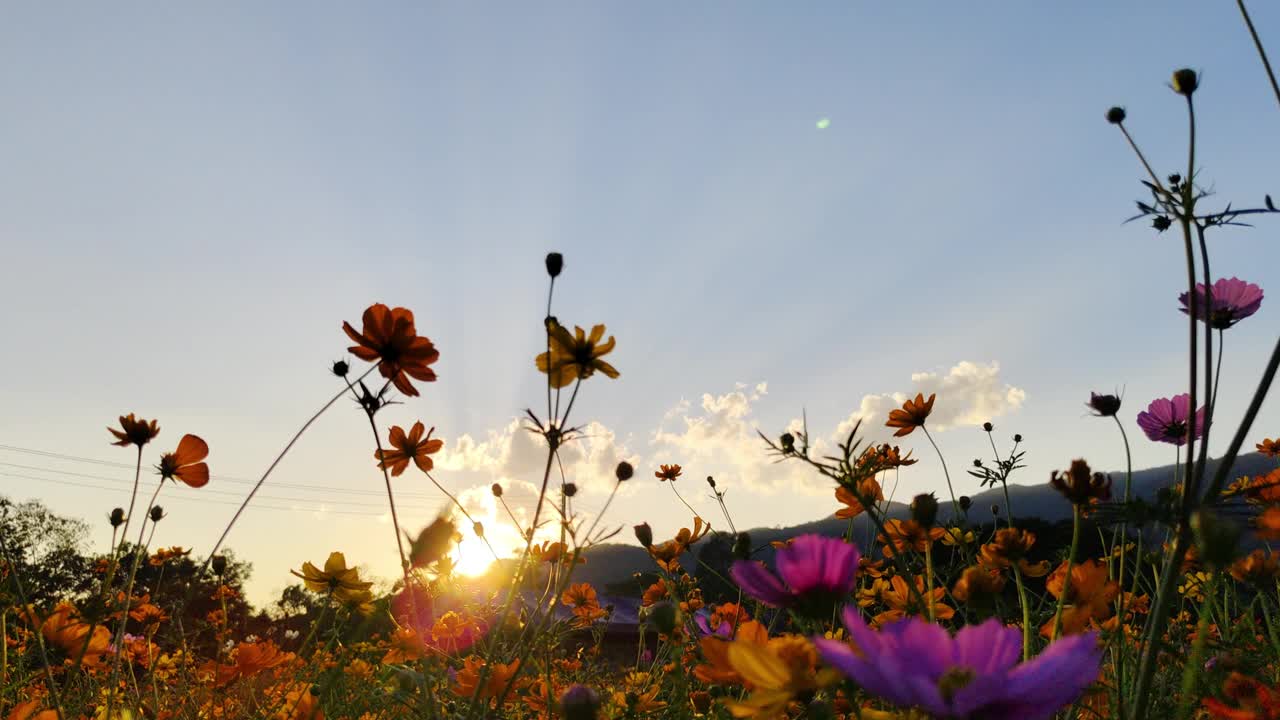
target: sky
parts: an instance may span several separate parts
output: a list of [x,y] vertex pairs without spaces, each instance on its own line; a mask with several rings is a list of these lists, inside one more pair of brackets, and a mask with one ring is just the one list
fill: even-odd
[[[647,520],[660,538],[689,523],[689,513],[652,474],[661,462],[684,465],[683,496],[718,527],[721,520],[701,478],[714,474],[739,528],[800,523],[833,513],[832,488],[794,465],[773,463],[755,433],[778,434],[804,415],[816,441],[863,417],[868,442],[888,438],[883,417],[909,393],[939,393],[931,425],[959,493],[977,490],[964,469],[991,451],[979,424],[992,420],[1002,454],[1021,432],[1028,466],[1013,480],[1036,485],[1078,456],[1105,470],[1123,469],[1124,453],[1115,424],[1086,414],[1089,391],[1120,391],[1137,467],[1171,463],[1172,449],[1142,439],[1133,418],[1152,399],[1185,391],[1185,320],[1176,303],[1186,281],[1179,239],[1125,220],[1142,194],[1139,165],[1103,112],[1116,104],[1160,173],[1185,170],[1185,107],[1166,82],[1183,65],[1204,71],[1197,102],[1199,171],[1216,204],[1257,205],[1271,186],[1280,113],[1241,21],[1228,6],[1188,1],[1149,5],[1097,3],[802,3],[409,3],[25,4],[0,8],[0,301],[6,364],[0,398],[0,493],[92,521],[94,547],[110,544],[106,513],[128,502],[133,453],[110,445],[106,427],[128,411],[159,420],[162,433],[145,457],[150,467],[188,431],[209,441],[213,481],[202,490],[166,485],[158,501],[168,511],[151,542],[207,553],[249,487],[294,433],[340,386],[327,370],[349,345],[340,328],[375,301],[410,308],[440,350],[439,381],[378,415],[383,427],[422,420],[447,442],[435,475],[484,521],[496,546],[515,545],[487,489],[500,481],[520,515],[541,472],[540,450],[515,419],[544,401],[533,359],[542,343],[547,251],[565,253],[553,311],[566,324],[607,324],[621,378],[588,380],[573,411],[587,434],[565,457],[584,518],[602,506],[619,459],[639,468],[601,522],[631,542],[630,525]],[[338,550],[374,576],[396,573],[393,535],[367,421],[352,403],[341,400],[301,438],[230,535],[229,546],[254,565],[249,599],[267,603],[293,580],[288,570]],[[1272,347],[1278,316],[1268,304],[1227,335],[1215,454],[1223,450]],[[1255,229],[1227,229],[1211,236],[1214,273],[1277,287],[1276,222],[1263,218]],[[425,526],[446,501],[413,469],[393,482],[407,530]],[[922,461],[902,474],[897,497],[947,490],[938,458],[919,432],[901,441]],[[1280,7],[1255,2],[1254,18],[1264,38],[1280,38]],[[1273,403],[1258,418],[1257,440],[1280,425]],[[464,540],[466,563],[481,565],[484,549]]]

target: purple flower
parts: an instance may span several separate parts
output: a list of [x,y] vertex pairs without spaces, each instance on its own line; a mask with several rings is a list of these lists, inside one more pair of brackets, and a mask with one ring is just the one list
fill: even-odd
[[828,619],[835,606],[852,592],[860,557],[857,547],[840,539],[811,534],[796,537],[784,548],[777,551],[776,558],[777,576],[767,570],[759,563],[741,560],[735,562],[731,569],[731,575],[744,592],[767,605],[778,607],[800,606],[801,610],[821,613],[825,607]]
[[[1187,443],[1190,403],[1188,394],[1184,393],[1170,398],[1162,398],[1152,401],[1147,410],[1138,414],[1136,421],[1150,440],[1182,446]],[[1202,436],[1205,422],[1205,410],[1202,406],[1196,413],[1195,420],[1196,440]]]
[[[1205,322],[1206,316],[1211,327],[1221,330],[1227,329],[1258,311],[1264,296],[1262,289],[1256,285],[1234,277],[1218,279],[1211,287],[1212,307],[1206,314],[1205,285],[1199,282],[1196,287],[1197,318]],[[1185,314],[1189,314],[1189,294],[1184,292],[1180,295],[1179,300],[1182,305],[1181,311]]]
[[1046,720],[1078,697],[1098,677],[1101,653],[1095,633],[1069,636],[1055,642],[1034,659],[1020,664],[1021,636],[1019,629],[1006,627],[995,617],[979,625],[965,626],[953,637],[942,627],[914,617],[887,624],[877,633],[864,623],[856,606],[846,606],[842,617],[856,649],[843,642],[819,637],[813,639],[823,660],[856,682],[864,690],[904,708],[918,708],[934,718],[982,718],[986,720]]
[[701,609],[695,615],[695,622],[702,636],[716,636],[727,640],[732,638],[733,632],[733,628],[730,622],[726,620],[722,621],[718,627],[712,628],[709,621],[711,613],[705,609]]

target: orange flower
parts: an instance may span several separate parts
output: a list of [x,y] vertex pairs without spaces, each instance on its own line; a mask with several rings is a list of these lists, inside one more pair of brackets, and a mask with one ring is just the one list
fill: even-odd
[[400,476],[412,460],[423,473],[433,470],[433,460],[430,455],[439,451],[443,446],[443,440],[431,438],[434,426],[423,436],[424,424],[419,420],[412,427],[408,434],[399,426],[393,426],[389,432],[388,442],[393,449],[375,451],[375,458],[379,461],[378,466],[381,470],[389,468],[392,476]]
[[[566,543],[545,541],[539,545],[533,545],[530,549],[530,555],[534,563],[545,562],[550,564],[563,563],[567,564],[573,556]],[[585,557],[579,554],[576,560],[576,564],[582,564],[586,562]]]
[[879,482],[873,477],[867,477],[859,482],[857,492],[844,486],[837,486],[835,493],[835,498],[846,506],[835,512],[835,518],[846,519],[853,518],[865,512],[863,501],[874,503],[884,500],[883,490]]
[[156,420],[149,421],[135,417],[132,412],[126,416],[120,416],[119,420],[122,430],[108,428],[109,432],[116,437],[116,441],[111,444],[121,446],[135,445],[140,449],[158,435],[159,428]]
[[1069,469],[1062,473],[1055,471],[1051,474],[1050,485],[1075,505],[1086,505],[1094,501],[1104,501],[1110,499],[1111,479],[1102,473],[1093,473],[1087,462],[1081,458],[1072,461]]
[[1003,590],[1006,582],[1004,576],[997,569],[980,564],[966,568],[954,585],[952,593],[956,600],[976,607],[989,607]]
[[655,477],[662,481],[674,481],[682,474],[682,467],[678,464],[667,465],[665,464],[660,466],[660,470],[655,473]]
[[1280,540],[1280,507],[1273,506],[1268,508],[1258,516],[1252,519],[1252,523],[1255,529],[1256,534],[1263,540]]
[[32,609],[28,608],[26,615],[31,624],[38,627],[46,643],[62,649],[69,659],[89,666],[96,665],[102,656],[110,651],[111,635],[107,628],[100,625],[92,625],[80,617],[74,606],[67,602],[60,602],[49,615],[41,620]]
[[884,547],[883,554],[890,559],[897,553],[901,553],[910,548],[922,554],[935,541],[941,539],[946,532],[942,527],[935,527],[926,529],[914,520],[889,519],[883,524],[888,537],[883,533],[878,536],[879,541],[890,543]]
[[207,443],[199,437],[191,434],[186,434],[181,439],[177,448],[174,452],[163,454],[157,468],[162,478],[180,480],[189,486],[195,488],[203,487],[209,480],[209,467],[204,461],[209,452]]
[[579,627],[588,627],[597,620],[603,618],[607,613],[600,607],[595,589],[588,583],[580,583],[569,586],[562,595],[562,602],[572,607],[575,617],[574,626]]
[[900,428],[894,433],[895,437],[907,436],[918,427],[923,427],[932,409],[937,394],[931,394],[927,401],[923,397],[922,393],[918,393],[914,400],[909,399],[905,401],[902,408],[892,410],[886,423],[886,427]]
[[[489,665],[490,670],[487,678],[479,693],[479,698],[487,702],[503,695],[507,686],[515,675],[519,667],[519,659],[507,664],[494,663]],[[456,676],[456,684],[451,690],[459,697],[471,697],[479,685],[482,670],[486,665],[484,660],[475,656],[469,656],[464,661],[464,667],[458,670]],[[514,698],[511,693],[507,693],[507,702]]]
[[1223,693],[1237,707],[1233,707],[1214,698],[1206,698],[1202,700],[1202,705],[1211,718],[1223,720],[1280,720],[1280,692],[1256,680],[1232,671],[1223,685]]
[[21,702],[16,705],[5,720],[59,720],[58,713],[54,710],[38,710],[40,704],[40,700],[28,700],[30,701]]
[[668,597],[667,588],[662,580],[652,583],[644,592],[641,603],[642,607],[648,607]]
[[549,382],[553,388],[562,388],[577,380],[584,380],[590,377],[598,370],[609,378],[617,378],[620,374],[612,365],[600,358],[613,350],[615,345],[615,338],[611,335],[606,343],[598,344],[605,333],[605,325],[595,325],[588,336],[581,327],[575,327],[575,334],[570,334],[567,328],[550,318],[547,327],[550,351],[539,354],[536,359],[537,369],[549,375]]
[[1023,575],[1030,577],[1042,577],[1050,571],[1048,561],[1033,565],[1025,558],[1036,539],[1035,533],[1015,528],[1003,528],[995,532],[993,541],[982,546],[980,553],[983,562],[994,567],[1003,568],[1015,565]]
[[946,592],[945,588],[939,587],[926,592],[924,586],[924,578],[917,576],[915,580],[917,593],[912,593],[905,580],[899,576],[895,576],[890,579],[890,587],[882,591],[881,599],[890,608],[874,617],[874,624],[880,625],[909,616],[926,617],[929,610],[921,605],[920,600],[933,605],[933,615],[936,620],[945,620],[954,617],[954,609],[942,602]]
[[692,531],[688,528],[681,528],[673,539],[657,545],[651,545],[647,549],[658,565],[667,572],[673,572],[680,556],[691,546],[707,534],[711,529],[709,524],[705,524],[701,517],[695,516],[694,521],[694,527]]
[[434,345],[428,338],[417,335],[412,311],[401,307],[392,309],[381,303],[368,307],[363,314],[363,332],[359,333],[347,322],[342,323],[344,331],[357,344],[348,348],[350,352],[366,362],[378,362],[380,374],[393,382],[398,390],[408,396],[420,395],[408,378],[426,382],[436,381],[437,376],[429,366],[438,360],[439,354]]
[[390,641],[390,646],[381,660],[382,664],[394,664],[410,662],[420,659],[425,654],[424,645],[417,632],[411,627],[402,627],[393,632]]
[[273,720],[324,720],[324,714],[319,702],[319,698],[310,684],[300,684],[286,693],[283,707],[273,715]]
[[[1110,616],[1112,604],[1120,591],[1118,584],[1108,579],[1107,565],[1091,558],[1087,562],[1072,564],[1070,585],[1067,590],[1062,618],[1062,627],[1065,634],[1075,634],[1083,631],[1094,620],[1104,620]],[[1064,560],[1046,580],[1046,590],[1055,598],[1062,598],[1068,563]],[[1054,619],[1050,618],[1041,629],[1041,634],[1052,639]]]
[[1280,468],[1272,471],[1265,476],[1256,476],[1244,485],[1244,493],[1248,502],[1255,504],[1272,504],[1280,502]]
[[1280,456],[1280,441],[1272,439],[1265,439],[1256,445],[1257,451],[1266,456],[1272,458]]
[[1254,550],[1248,555],[1237,560],[1230,568],[1230,573],[1232,577],[1241,582],[1246,582],[1260,587],[1271,584],[1280,574],[1280,561],[1268,552],[1260,548]]
[[266,641],[255,643],[240,642],[234,653],[234,664],[217,666],[215,684],[219,687],[224,687],[239,679],[251,677],[267,669],[276,667],[290,660],[295,656],[291,653],[283,653],[273,642]]
[[762,719],[787,717],[787,707],[797,698],[812,696],[815,690],[831,684],[839,678],[839,673],[832,669],[818,669],[818,654],[811,641],[803,636],[787,635],[763,643],[735,641],[728,646],[728,659],[730,666],[752,686],[753,693],[739,701],[729,700],[726,704],[734,718],[758,717]]

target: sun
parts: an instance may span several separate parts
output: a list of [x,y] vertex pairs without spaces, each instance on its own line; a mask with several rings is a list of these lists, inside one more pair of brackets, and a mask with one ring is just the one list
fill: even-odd
[[477,577],[485,574],[489,569],[493,561],[493,556],[483,542],[474,538],[470,538],[458,544],[455,559],[455,571],[462,575],[470,577]]

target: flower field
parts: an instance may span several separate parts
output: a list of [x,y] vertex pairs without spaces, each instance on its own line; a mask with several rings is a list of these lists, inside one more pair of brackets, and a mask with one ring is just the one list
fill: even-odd
[[[394,424],[386,408],[413,419],[416,400],[441,385],[433,366],[449,349],[411,309],[374,302],[356,322],[332,322],[349,353],[333,365],[320,409],[291,431],[211,547],[157,547],[151,543],[168,495],[204,492],[219,453],[193,429],[125,413],[101,437],[132,463],[135,484],[92,529],[112,533],[110,551],[89,558],[40,556],[35,545],[65,526],[33,505],[0,505],[0,716],[9,720],[186,720],[262,718],[281,720],[734,718],[1020,720],[1066,718],[1280,720],[1280,560],[1269,544],[1280,539],[1280,442],[1254,423],[1280,365],[1279,343],[1258,379],[1220,376],[1225,337],[1256,331],[1265,292],[1247,279],[1211,275],[1208,239],[1225,227],[1273,221],[1270,195],[1257,205],[1219,202],[1199,175],[1195,122],[1200,73],[1181,68],[1169,84],[1188,125],[1185,163],[1145,156],[1121,106],[1106,111],[1120,150],[1133,153],[1144,192],[1136,216],[1186,259],[1185,292],[1168,300],[1186,322],[1186,384],[1153,399],[1079,390],[1082,404],[1128,453],[1131,443],[1159,443],[1178,454],[1172,477],[1155,496],[1141,496],[1128,472],[1096,473],[1083,447],[1048,478],[1025,478],[1023,460],[1034,444],[983,426],[992,454],[964,465],[948,458],[929,430],[937,395],[917,394],[876,420],[899,444],[865,442],[856,424],[835,448],[817,447],[804,426],[760,434],[759,463],[790,463],[823,480],[831,495],[812,514],[842,520],[845,531],[764,542],[737,528],[726,481],[691,479],[696,461],[679,457],[649,468],[617,463],[611,494],[589,514],[574,509],[578,489],[559,467],[559,452],[581,440],[596,386],[626,381],[625,340],[555,304],[557,287],[575,278],[560,252],[547,253],[545,332],[528,352],[528,372],[539,381],[522,423],[544,453],[532,516],[524,523],[507,506],[501,483],[490,491],[524,539],[521,548],[498,547],[450,489],[435,458],[451,440],[426,418]],[[376,585],[335,536],[328,556],[297,559],[290,590],[270,617],[245,601],[246,565],[236,556],[233,530],[281,461],[320,416],[358,412],[371,468],[381,473],[395,541],[384,539],[403,571],[389,588]],[[651,561],[635,579],[634,608],[579,574],[603,545],[633,537]],[[657,537],[648,523],[613,502],[620,488],[639,484],[670,497],[670,511],[687,521],[673,537]],[[419,477],[450,503],[424,528],[403,523],[391,478]],[[1046,483],[1071,519],[1058,526],[1022,512],[1010,486]],[[935,468],[946,485],[894,505],[899,470],[917,464]],[[974,501],[953,489],[961,472],[1004,497],[979,523]],[[461,542],[484,545],[494,564],[482,579],[458,572]],[[1220,382],[1253,393],[1243,417],[1215,414]],[[1276,469],[1250,475],[1233,472],[1238,455],[1256,450]],[[714,501],[716,514],[698,513],[686,499],[692,485]],[[1223,456],[1208,457],[1209,438],[1231,438]],[[138,493],[145,473],[161,477],[154,494]]]

